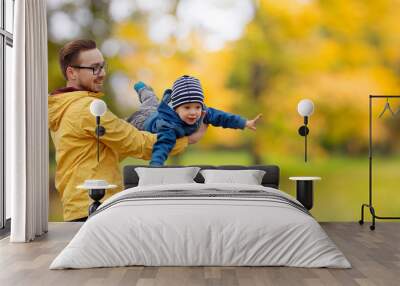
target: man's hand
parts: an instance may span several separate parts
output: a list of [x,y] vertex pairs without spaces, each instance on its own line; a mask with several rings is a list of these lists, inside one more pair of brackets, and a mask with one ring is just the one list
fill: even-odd
[[202,123],[197,131],[189,136],[188,139],[189,144],[194,144],[198,142],[204,135],[207,130],[208,126],[208,124],[206,124]]
[[251,120],[247,120],[246,123],[246,127],[254,131],[256,131],[256,127],[257,121],[259,121],[262,116],[262,114],[258,114],[255,118]]

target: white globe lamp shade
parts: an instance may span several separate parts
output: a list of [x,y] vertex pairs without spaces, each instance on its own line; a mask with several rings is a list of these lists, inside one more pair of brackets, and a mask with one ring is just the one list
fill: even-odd
[[99,99],[94,99],[90,105],[90,111],[92,115],[97,117],[98,116],[103,116],[107,110],[107,106],[105,102],[104,101]]
[[313,113],[314,109],[314,105],[312,101],[308,99],[302,99],[298,104],[298,108],[297,106],[298,112],[299,114],[304,117],[309,116]]

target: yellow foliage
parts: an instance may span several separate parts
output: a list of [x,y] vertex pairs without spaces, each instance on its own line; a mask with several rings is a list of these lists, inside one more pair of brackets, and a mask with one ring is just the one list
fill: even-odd
[[[399,93],[399,82],[398,65],[400,61],[400,27],[397,23],[400,13],[392,1],[376,1],[372,2],[339,0],[334,1],[261,0],[257,2],[255,18],[246,28],[241,40],[227,45],[221,51],[211,52],[202,49],[203,36],[194,32],[183,42],[175,37],[162,44],[155,44],[148,39],[146,23],[132,20],[115,25],[114,36],[129,43],[133,48],[131,53],[119,56],[119,65],[133,81],[141,80],[151,85],[160,98],[165,88],[170,88],[175,79],[186,73],[200,78],[205,94],[205,101],[208,106],[250,117],[261,111],[265,115],[256,133],[210,128],[201,144],[205,146],[220,145],[233,147],[252,142],[257,153],[267,149],[285,153],[298,153],[303,151],[296,129],[303,123],[296,110],[298,101],[303,98],[311,98],[315,103],[315,114],[310,118],[313,139],[319,142],[314,144],[314,152],[324,155],[324,150],[338,146],[352,152],[359,152],[366,146],[368,134],[368,95],[372,93]],[[391,138],[386,121],[377,121],[376,142],[381,143]],[[261,70],[258,80],[262,87],[258,96],[254,96],[254,71]],[[384,103],[377,102],[374,112],[375,119]]]

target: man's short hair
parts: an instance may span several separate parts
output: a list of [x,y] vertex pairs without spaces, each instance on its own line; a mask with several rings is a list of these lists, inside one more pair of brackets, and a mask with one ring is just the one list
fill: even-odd
[[80,52],[88,50],[91,50],[96,48],[96,44],[93,40],[79,39],[81,40],[76,40],[69,42],[62,47],[59,53],[59,61],[62,72],[65,79],[68,80],[66,75],[66,71],[67,67],[72,65],[77,64],[76,62],[79,56]]

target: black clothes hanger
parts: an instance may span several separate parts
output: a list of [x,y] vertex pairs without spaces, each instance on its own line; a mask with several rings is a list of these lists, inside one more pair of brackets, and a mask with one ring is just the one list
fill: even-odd
[[387,109],[388,111],[389,109],[389,111],[393,117],[394,116],[398,113],[399,113],[399,109],[396,113],[394,112],[393,111],[391,107],[389,102],[389,98],[386,98],[386,102],[383,110],[380,114],[379,117],[380,118],[383,116]]

